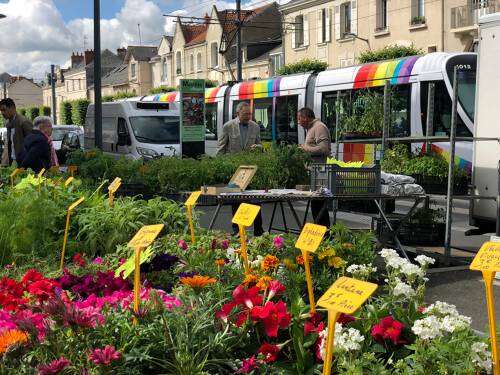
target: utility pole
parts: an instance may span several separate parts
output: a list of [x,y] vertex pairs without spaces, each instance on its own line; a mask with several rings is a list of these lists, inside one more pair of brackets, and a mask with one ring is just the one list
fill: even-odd
[[242,81],[242,53],[241,42],[242,44],[241,35],[242,24],[241,15],[241,0],[236,0],[237,25],[237,77],[237,81],[240,82]]
[[94,0],[94,92],[95,110],[94,114],[95,134],[95,147],[101,149],[102,149],[102,107],[101,84],[101,51],[100,28],[100,0]]
[[138,29],[139,41],[139,45],[142,46],[142,41],[141,32],[140,23],[138,23]]
[[51,109],[53,124],[56,125],[57,123],[57,113],[56,92],[56,80],[55,69],[55,65],[52,64],[51,67],[50,77],[51,85],[51,94],[52,98],[51,105]]
[[3,84],[3,99],[7,98],[7,82],[4,81]]

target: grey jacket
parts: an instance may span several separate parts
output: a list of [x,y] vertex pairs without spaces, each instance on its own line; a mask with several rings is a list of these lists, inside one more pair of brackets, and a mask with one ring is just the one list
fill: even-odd
[[234,119],[229,121],[223,126],[222,133],[218,141],[218,147],[217,154],[235,153],[247,150],[249,150],[251,146],[255,144],[261,147],[260,128],[258,124],[253,121],[249,121],[247,138],[245,146],[242,148],[239,124],[239,118]]
[[[33,128],[32,122],[22,115],[17,112],[15,119],[6,123],[7,132],[6,137],[7,142],[4,146],[4,150],[2,156],[2,165],[9,165],[12,163],[11,154],[11,148],[14,147],[14,152],[19,163],[20,158],[24,151],[24,140],[26,136],[30,134]],[[13,143],[12,145],[11,138],[11,134],[13,128],[14,132]]]

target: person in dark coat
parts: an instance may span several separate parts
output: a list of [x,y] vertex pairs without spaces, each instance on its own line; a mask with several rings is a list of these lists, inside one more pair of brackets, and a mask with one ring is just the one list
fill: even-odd
[[6,98],[1,100],[0,101],[0,111],[5,120],[7,120],[5,126],[7,129],[7,133],[4,140],[4,148],[2,154],[1,166],[7,166],[12,165],[15,160],[17,166],[20,166],[22,162],[20,159],[23,152],[23,148],[24,140],[28,134],[30,134],[32,130],[32,124],[28,119],[17,112],[15,102],[10,98]]
[[24,140],[24,153],[22,159],[22,168],[33,170],[36,173],[40,172],[42,168],[49,169],[51,165],[51,149],[48,140],[52,132],[52,122],[50,117],[40,116],[34,119],[34,129]]

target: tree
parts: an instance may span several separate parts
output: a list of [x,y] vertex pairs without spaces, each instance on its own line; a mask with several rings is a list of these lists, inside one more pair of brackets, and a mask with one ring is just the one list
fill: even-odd
[[72,102],[70,101],[63,101],[61,104],[60,115],[62,123],[68,125],[73,124],[72,113]]
[[72,116],[73,124],[83,126],[85,123],[85,121],[87,109],[90,103],[90,101],[86,99],[80,99],[73,102],[72,103]]
[[285,65],[277,71],[278,75],[289,75],[299,73],[303,73],[312,72],[317,73],[325,70],[329,67],[327,63],[319,60],[311,59],[306,58],[290,64]]
[[50,116],[51,114],[51,108],[47,106],[41,105],[39,108],[39,114],[42,116]]
[[396,59],[409,56],[421,55],[425,52],[421,49],[417,48],[412,44],[411,46],[391,45],[386,46],[382,49],[371,51],[371,50],[361,53],[358,59],[360,63],[364,64],[365,63]]
[[40,115],[39,107],[30,107],[26,109],[26,116],[29,120],[33,121],[34,119]]

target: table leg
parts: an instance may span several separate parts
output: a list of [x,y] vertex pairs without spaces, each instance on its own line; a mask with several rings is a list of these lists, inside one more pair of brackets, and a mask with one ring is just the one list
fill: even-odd
[[273,226],[276,210],[278,203],[279,202],[274,202],[274,204],[272,214],[269,225],[268,229],[268,233],[272,233],[271,232],[273,228]]
[[290,201],[287,201],[287,203],[290,209],[298,227],[298,231],[300,232],[302,228],[301,225],[300,221],[296,212],[293,206]]
[[309,211],[311,203],[311,200],[309,199],[308,198],[306,208],[303,221],[302,225],[302,229],[304,227],[307,221]]
[[211,221],[208,230],[212,230],[219,213],[222,206],[222,204],[220,203],[218,203],[217,207],[211,219]]
[[318,224],[318,222],[326,210],[327,213],[328,211],[328,204],[329,200],[325,198],[323,201],[323,203],[322,207],[315,220],[314,221],[315,224]]
[[377,199],[373,199],[374,202],[377,207],[382,218],[388,227],[391,235],[393,236],[396,246],[397,250],[398,250],[403,253],[404,257],[408,260],[409,260],[408,256],[405,250],[403,249],[401,244],[397,236],[397,233],[393,228],[386,216],[383,209],[379,203]]
[[423,201],[425,201],[426,198],[416,198],[415,202],[412,207],[407,213],[399,222],[398,226],[395,229],[395,231],[399,231],[400,227],[411,218],[411,217],[416,210],[419,204]]
[[288,227],[287,225],[286,218],[282,201],[279,202],[280,206],[283,220],[284,225],[285,233],[289,233]]

